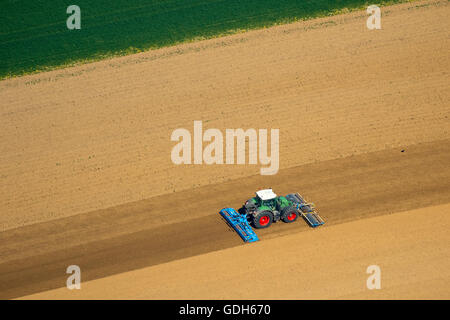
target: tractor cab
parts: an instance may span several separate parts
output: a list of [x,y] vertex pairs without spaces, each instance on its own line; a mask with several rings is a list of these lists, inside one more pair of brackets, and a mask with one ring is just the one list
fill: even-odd
[[279,206],[277,196],[273,191],[272,189],[265,189],[256,192],[256,195],[260,203],[260,206],[266,206],[272,209],[272,210],[276,210]]

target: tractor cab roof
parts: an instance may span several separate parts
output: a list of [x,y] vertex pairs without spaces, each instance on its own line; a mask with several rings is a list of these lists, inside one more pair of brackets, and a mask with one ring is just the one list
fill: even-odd
[[263,190],[257,191],[256,194],[260,199],[264,201],[267,200],[271,200],[276,198],[278,196],[271,190],[273,189],[265,189]]

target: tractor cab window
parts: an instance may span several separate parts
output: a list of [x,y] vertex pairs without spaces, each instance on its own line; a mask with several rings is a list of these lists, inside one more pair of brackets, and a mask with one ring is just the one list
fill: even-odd
[[274,207],[275,203],[275,201],[273,200],[266,200],[262,202],[267,206],[272,207]]

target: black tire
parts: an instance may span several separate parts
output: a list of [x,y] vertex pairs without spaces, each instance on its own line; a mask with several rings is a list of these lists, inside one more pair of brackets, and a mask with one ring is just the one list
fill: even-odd
[[238,214],[239,213],[242,215],[247,213],[246,210],[245,206],[243,206],[238,210]]
[[259,212],[254,216],[253,217],[253,223],[255,227],[256,228],[260,229],[265,228],[267,228],[272,224],[273,220],[273,215],[271,211],[266,211],[268,210]]
[[281,219],[286,223],[291,223],[297,220],[299,215],[299,214],[298,210],[294,207],[290,206],[291,207],[287,207],[282,210]]

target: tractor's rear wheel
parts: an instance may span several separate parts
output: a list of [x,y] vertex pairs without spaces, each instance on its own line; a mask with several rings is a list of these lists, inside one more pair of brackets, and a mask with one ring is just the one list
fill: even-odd
[[259,229],[268,227],[272,224],[273,220],[273,216],[272,212],[268,211],[260,211],[262,212],[258,212],[253,218],[253,223],[255,227]]
[[297,220],[298,218],[299,213],[298,212],[294,207],[288,207],[283,210],[281,218],[284,222],[289,223],[291,223]]

